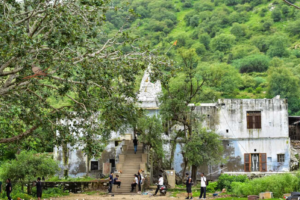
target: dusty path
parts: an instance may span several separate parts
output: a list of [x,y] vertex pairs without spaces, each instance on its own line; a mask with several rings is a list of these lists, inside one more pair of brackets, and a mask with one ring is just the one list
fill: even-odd
[[113,196],[107,195],[102,195],[94,194],[96,195],[78,194],[71,194],[71,195],[63,197],[55,198],[50,199],[53,200],[166,200],[171,199],[175,200],[176,199],[183,199],[183,197],[171,197],[167,195],[168,196],[158,196],[140,195],[117,195]]

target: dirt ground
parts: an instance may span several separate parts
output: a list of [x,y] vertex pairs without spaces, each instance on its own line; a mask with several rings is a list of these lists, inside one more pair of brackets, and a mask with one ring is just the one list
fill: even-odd
[[133,194],[115,195],[114,196],[108,195],[101,195],[95,194],[91,195],[83,194],[71,194],[71,195],[63,197],[55,198],[50,199],[53,200],[158,200],[179,199],[183,199],[183,196],[179,195],[177,196],[179,197],[170,197],[170,195],[164,196],[159,196],[141,195]]

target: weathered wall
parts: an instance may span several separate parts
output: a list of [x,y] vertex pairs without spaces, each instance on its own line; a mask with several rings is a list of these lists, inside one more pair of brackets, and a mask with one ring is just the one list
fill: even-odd
[[[223,172],[244,172],[244,153],[267,153],[267,172],[276,172],[289,171],[290,153],[290,142],[288,128],[288,118],[287,103],[285,99],[260,99],[256,100],[252,99],[224,99],[215,104],[202,104],[196,107],[195,111],[203,120],[203,126],[218,133],[223,138],[224,152],[224,157],[228,158],[227,163],[212,167],[205,165],[199,168],[199,173],[203,172],[213,179]],[[247,129],[247,111],[261,111],[261,115],[262,129]],[[174,168],[177,173],[181,172],[183,167],[183,158],[181,152],[182,144],[177,144],[175,152],[174,164]],[[281,163],[277,162],[277,154],[285,154],[285,162]]]

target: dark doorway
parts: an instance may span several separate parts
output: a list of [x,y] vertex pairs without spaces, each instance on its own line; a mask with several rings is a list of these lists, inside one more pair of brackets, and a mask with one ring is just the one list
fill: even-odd
[[98,170],[98,161],[91,161],[91,170]]

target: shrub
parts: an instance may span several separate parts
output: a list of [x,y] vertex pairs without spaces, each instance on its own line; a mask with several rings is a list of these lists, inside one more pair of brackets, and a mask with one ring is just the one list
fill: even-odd
[[205,46],[202,44],[197,44],[195,47],[195,48],[197,55],[201,55],[205,54],[206,50]]
[[254,79],[256,83],[255,85],[256,85],[257,88],[260,84],[267,82],[266,81],[264,78],[260,77],[255,77]]
[[224,3],[228,6],[232,6],[236,5],[240,3],[240,0],[225,0]]
[[256,93],[259,94],[263,91],[262,87],[257,87],[255,90]]
[[218,179],[217,183],[217,187],[219,190],[223,190],[221,189],[226,188],[228,192],[232,191],[231,183],[233,182],[237,182],[242,183],[248,181],[248,179],[246,175],[231,176],[227,174],[222,174]]
[[246,27],[243,25],[236,23],[234,23],[230,31],[232,35],[233,34],[234,35],[238,38],[243,37],[246,35]]
[[213,50],[224,51],[222,52],[226,51],[230,50],[230,49],[234,43],[236,38],[234,35],[228,34],[221,34],[212,39],[211,46]]
[[296,49],[292,51],[292,55],[293,55],[298,58],[300,58],[300,50],[298,49]]
[[185,2],[183,5],[184,8],[192,8],[193,6],[191,2]]
[[263,72],[267,70],[269,66],[270,60],[267,56],[257,54],[259,55],[251,55],[241,59],[235,60],[232,63],[233,65],[239,69],[241,73],[256,72]]
[[267,36],[256,36],[251,38],[251,43],[257,47],[261,52],[265,52],[269,49],[269,45],[268,38]]
[[294,35],[298,35],[300,32],[300,20],[297,20],[297,21],[289,23],[286,29],[292,34]]
[[241,183],[242,182],[232,182],[231,186],[232,190],[232,194],[236,195],[237,196],[246,196],[254,194],[259,194],[260,192],[271,191],[273,192],[274,197],[278,198],[283,196],[283,194],[288,193],[299,190],[299,179],[300,177],[298,172],[296,175],[288,174],[282,174],[267,176],[260,178],[255,179]]
[[218,182],[209,182],[209,184],[206,189],[207,192],[213,193],[217,190]]
[[264,22],[262,25],[264,31],[266,31],[270,30],[271,26],[272,28],[273,23],[274,23],[272,19],[268,19],[265,21]]
[[202,44],[204,45],[207,50],[209,49],[210,41],[211,37],[210,39],[210,36],[206,33],[199,35],[199,39]]
[[281,20],[281,12],[279,8],[275,8],[272,12],[272,15],[271,15],[275,23],[276,22],[277,22]]
[[251,88],[247,88],[246,91],[249,93],[253,93],[254,92],[253,88],[249,87]]

